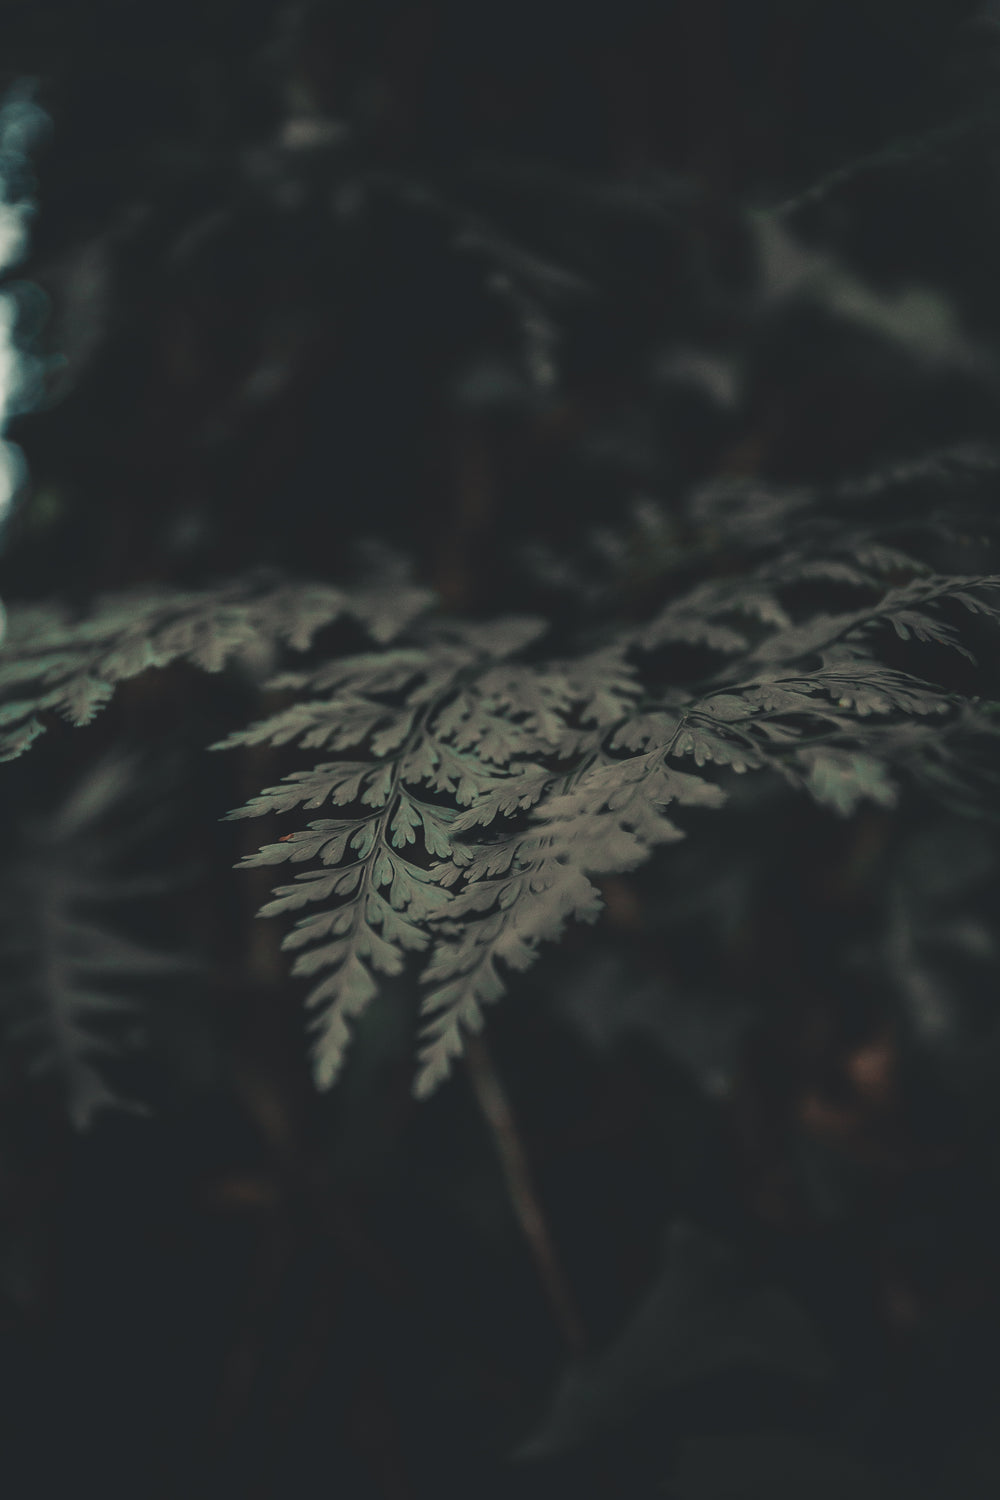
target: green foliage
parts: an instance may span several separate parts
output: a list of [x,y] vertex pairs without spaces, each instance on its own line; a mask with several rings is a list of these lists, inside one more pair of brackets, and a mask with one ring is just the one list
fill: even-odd
[[[974,694],[955,692],[892,662],[892,642],[954,651],[973,661],[961,620],[998,621],[1000,576],[939,574],[868,529],[825,550],[814,540],[764,544],[749,523],[743,571],[724,576],[715,576],[710,552],[701,579],[675,590],[646,624],[607,624],[596,642],[582,633],[576,653],[548,651],[544,621],[517,617],[483,623],[448,619],[428,610],[430,595],[413,588],[337,589],[323,585],[233,585],[200,594],[136,594],[104,600],[79,622],[45,609],[13,610],[1,665],[8,758],[26,749],[53,711],[82,725],[109,699],[117,681],[183,657],[210,671],[282,643],[306,651],[320,628],[345,615],[365,624],[378,647],[271,677],[266,688],[290,696],[286,706],[226,738],[217,748],[271,745],[321,753],[323,759],[255,795],[232,819],[338,809],[336,817],[309,818],[244,860],[245,866],[303,865],[261,910],[266,917],[299,914],[284,940],[295,974],[310,978],[317,1082],[328,1087],[341,1070],[353,1023],[378,994],[382,977],[400,975],[419,954],[424,991],[416,1093],[425,1097],[440,1083],[489,1004],[574,920],[595,921],[603,905],[597,879],[637,868],[658,848],[697,830],[703,813],[725,807],[731,774],[767,773],[843,817],[867,803],[892,807],[907,776],[933,775],[946,788],[960,785],[964,746],[976,735],[996,738],[995,722]],[[683,684],[663,680],[663,651],[679,644],[702,649],[706,660]],[[803,582],[858,601],[854,607],[804,611],[793,600]]]
[[285,642],[299,650],[305,649],[318,629],[345,614],[353,614],[379,639],[386,639],[424,602],[422,592],[412,589],[358,591],[350,596],[328,585],[271,586],[244,580],[203,594],[173,590],[140,590],[99,600],[86,619],[74,620],[66,610],[47,605],[14,607],[9,611],[0,678],[0,689],[11,693],[3,705],[0,759],[12,759],[22,753],[45,728],[39,714],[53,711],[76,726],[88,724],[110,699],[117,684],[152,667],[163,667],[186,658],[210,673],[220,671],[228,660]]
[[[0,426],[20,446],[0,558],[0,805],[7,813],[0,938],[1,1302],[14,1445],[3,1468],[56,1495],[90,1458],[109,1494],[297,1495],[323,1473],[343,1494],[673,1496],[683,1500],[996,1495],[995,1406],[999,1037],[997,1022],[1000,364],[997,23],[989,5],[956,51],[969,5],[615,5],[597,20],[585,9],[292,0],[111,7],[116,40],[83,7],[56,0],[4,20],[9,66],[35,74],[53,132],[44,151],[7,129],[0,164],[11,224],[39,200],[24,286],[0,287],[13,346]],[[153,743],[180,771],[173,780],[116,752]],[[178,953],[207,959],[194,984]],[[313,1036],[315,1098],[301,1032]]]
[[810,1385],[829,1376],[828,1361],[819,1339],[798,1308],[777,1290],[756,1284],[753,1277],[715,1237],[686,1223],[674,1223],[663,1247],[659,1276],[614,1345],[589,1364],[570,1369],[556,1393],[541,1427],[520,1450],[523,1458],[547,1455],[590,1442],[634,1419],[636,1412],[665,1406],[676,1387],[723,1373],[784,1374]]
[[121,926],[120,903],[165,887],[162,878],[151,881],[127,874],[120,861],[132,839],[109,831],[109,823],[131,792],[134,769],[119,756],[111,756],[86,773],[57,810],[25,831],[20,847],[5,869],[0,946],[5,976],[3,1003],[10,1039],[27,1057],[28,1075],[50,1079],[64,1100],[67,1114],[76,1128],[88,1128],[97,1112],[107,1108],[142,1109],[142,1103],[123,1096],[101,1065],[129,1050],[127,1038],[142,1010],[135,992],[157,978],[190,972],[193,964],[180,955],[161,952],[129,935]]

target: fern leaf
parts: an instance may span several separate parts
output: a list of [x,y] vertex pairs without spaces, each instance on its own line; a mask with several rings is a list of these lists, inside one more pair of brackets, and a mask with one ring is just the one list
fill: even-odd
[[[442,914],[451,938],[438,944],[421,977],[431,987],[422,1004],[424,1023],[415,1092],[423,1098],[442,1081],[460,1050],[463,1031],[480,1029],[482,1005],[498,999],[505,989],[498,962],[516,971],[530,967],[542,942],[558,940],[568,920],[594,921],[602,908],[600,894],[588,877],[634,869],[659,844],[676,841],[684,833],[659,810],[672,803],[717,807],[725,800],[721,788],[667,765],[663,749],[646,755],[594,765],[563,781],[563,789],[546,800],[527,831],[437,872],[449,885],[461,881],[462,887]],[[472,819],[465,815],[463,825],[471,828]]]
[[5,875],[1,941],[6,959],[2,1004],[8,1037],[27,1052],[29,1076],[52,1078],[62,1092],[68,1117],[77,1129],[86,1129],[102,1108],[139,1110],[139,1105],[122,1097],[107,1077],[101,1061],[126,1049],[121,1034],[140,1011],[133,987],[151,979],[191,972],[193,965],[187,958],[160,952],[120,931],[109,915],[94,913],[95,902],[141,892],[141,882],[115,880],[109,867],[108,840],[101,835],[103,819],[129,786],[129,765],[118,757],[100,763],[82,780],[62,806],[34,829],[30,845],[14,858]]
[[75,724],[87,724],[112,696],[117,683],[153,667],[162,667],[183,658],[210,672],[220,671],[233,656],[283,643],[301,651],[309,646],[317,630],[346,614],[361,620],[378,639],[387,639],[427,606],[431,596],[424,590],[402,587],[387,598],[377,589],[346,591],[321,583],[262,587],[251,580],[225,585],[202,593],[148,590],[101,598],[89,616],[73,622],[61,611],[33,606],[9,608],[7,633],[0,650],[0,698],[12,689],[20,691],[1,706],[4,729],[0,731],[0,758],[11,759],[23,752],[45,727],[38,714],[55,712]]
[[[685,758],[723,773],[770,769],[842,816],[866,799],[888,807],[897,795],[890,765],[916,753],[916,725],[943,706],[939,689],[875,659],[876,627],[889,624],[926,640],[952,639],[953,628],[933,613],[946,599],[987,615],[994,579],[918,576],[887,590],[868,572],[862,582],[878,596],[864,608],[793,624],[763,571],[736,583],[717,580],[689,591],[640,636],[647,649],[673,637],[713,643],[736,658],[701,695],[670,689],[658,700],[645,695],[630,633],[585,656],[548,662],[516,660],[516,651],[539,637],[535,622],[436,623],[417,631],[415,643],[340,661],[279,682],[315,692],[223,742],[296,744],[344,756],[289,775],[230,816],[242,817],[339,803],[346,816],[314,821],[247,859],[246,864],[321,862],[278,889],[263,911],[270,916],[310,908],[284,940],[297,954],[294,973],[321,977],[308,999],[316,1011],[318,1078],[329,1084],[342,1064],[351,1023],[377,993],[378,976],[401,974],[410,953],[427,952],[417,1093],[423,1096],[445,1076],[467,1030],[480,1026],[482,1007],[504,992],[504,973],[524,970],[570,920],[594,920],[602,903],[592,877],[633,869],[684,831],[663,811],[671,805],[718,808],[725,792],[715,781],[679,768]],[[756,644],[723,622],[736,614],[752,620]],[[839,580],[855,586],[860,575],[846,564]]]
[[801,750],[798,756],[807,773],[807,787],[817,801],[844,816],[851,814],[863,800],[870,800],[883,807],[892,807],[896,802],[897,790],[889,778],[886,765],[874,756],[860,752],[826,746]]
[[[338,904],[299,919],[283,945],[298,952],[292,972],[311,976],[328,971],[307,997],[317,1014],[314,1026],[317,1079],[328,1086],[341,1070],[352,1023],[377,992],[377,976],[401,973],[408,954],[427,948],[431,924],[451,898],[445,886],[428,872],[425,862],[451,855],[456,807],[434,805],[416,791],[421,784],[463,806],[498,797],[498,809],[519,805],[527,772],[523,756],[561,728],[559,713],[573,703],[595,712],[613,690],[611,664],[599,663],[578,687],[559,686],[531,667],[509,668],[503,659],[536,637],[539,623],[516,620],[463,629],[453,625],[431,631],[427,645],[332,663],[307,676],[308,685],[327,692],[228,737],[223,747],[264,742],[341,750],[362,748],[368,758],[326,762],[266,790],[229,816],[244,817],[332,803],[358,808],[355,819],[317,820],[244,860],[246,866],[318,860],[331,870],[302,872],[291,886],[279,886],[261,914],[275,915],[333,899]],[[531,764],[535,781],[546,778]]]

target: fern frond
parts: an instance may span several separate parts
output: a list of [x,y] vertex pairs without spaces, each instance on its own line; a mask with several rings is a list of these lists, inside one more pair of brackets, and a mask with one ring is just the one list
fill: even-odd
[[[730,775],[766,771],[842,817],[866,801],[888,808],[897,798],[899,775],[915,774],[953,788],[961,743],[996,733],[990,717],[963,698],[881,659],[892,638],[951,648],[971,658],[961,614],[997,620],[999,575],[952,576],[934,572],[872,523],[826,536],[804,501],[781,543],[750,535],[744,571],[700,579],[666,602],[649,625],[606,628],[601,645],[575,656],[545,656],[539,619],[514,617],[484,623],[418,618],[429,597],[418,590],[344,592],[327,586],[234,585],[206,594],[121,596],[78,623],[37,607],[17,614],[0,663],[0,718],[9,754],[19,753],[41,729],[38,711],[48,709],[85,723],[125,676],[183,657],[216,671],[234,654],[283,642],[305,648],[321,625],[349,613],[383,645],[272,679],[267,687],[295,695],[288,705],[230,735],[214,749],[267,744],[321,753],[322,759],[256,794],[231,818],[320,814],[242,861],[245,866],[305,865],[274,890],[261,915],[296,917],[284,941],[296,974],[310,978],[317,1080],[329,1086],[343,1066],[352,1026],[387,977],[402,975],[416,954],[426,955],[417,1094],[426,1095],[445,1076],[466,1032],[482,1025],[482,1010],[574,920],[593,921],[602,907],[597,878],[633,869],[686,831],[667,810],[721,807]],[[656,652],[676,641],[711,649],[723,663],[715,672],[682,686],[657,684]],[[804,585],[850,593],[852,608],[797,618]]]
[[[439,942],[421,977],[431,987],[422,1004],[424,1024],[415,1092],[424,1098],[442,1081],[462,1046],[463,1031],[480,1029],[482,1005],[498,999],[506,987],[497,963],[519,972],[533,964],[541,943],[559,939],[569,919],[594,921],[602,909],[602,897],[588,876],[631,870],[643,863],[655,846],[682,838],[684,832],[660,812],[671,803],[717,807],[726,799],[723,790],[701,778],[677,770],[666,763],[666,748],[645,755],[595,764],[568,778],[546,799],[527,831],[438,869],[439,878],[448,885],[463,884],[442,914],[445,939]],[[458,825],[471,829],[474,820],[465,814]]]
[[282,643],[304,651],[320,628],[344,615],[355,617],[379,640],[388,640],[427,605],[429,592],[409,586],[344,591],[324,583],[265,586],[244,580],[201,592],[145,590],[104,597],[84,619],[71,620],[64,610],[35,606],[9,608],[7,633],[0,650],[0,759],[11,759],[21,754],[45,728],[41,715],[52,712],[79,726],[87,723],[108,703],[118,682],[183,658],[210,672],[220,671],[231,658]]
[[2,1004],[8,1037],[28,1053],[28,1076],[51,1077],[63,1094],[68,1117],[77,1129],[87,1128],[98,1111],[110,1108],[136,1110],[141,1106],[121,1096],[107,1077],[101,1062],[128,1050],[122,1034],[140,1012],[133,988],[152,979],[191,972],[192,963],[184,957],[160,952],[126,935],[111,917],[112,903],[143,891],[143,883],[116,877],[111,855],[114,848],[102,825],[129,786],[129,765],[116,757],[107,759],[87,774],[60,808],[32,830],[32,836],[4,873],[0,945],[5,959]]
[[[685,831],[663,812],[668,806],[717,808],[726,798],[718,776],[766,769],[844,817],[866,799],[888,807],[898,794],[892,767],[912,766],[956,706],[940,688],[877,660],[880,625],[920,640],[965,647],[937,609],[951,600],[973,613],[996,614],[990,598],[1000,580],[990,575],[958,579],[920,573],[888,589],[881,576],[902,571],[902,559],[868,541],[863,574],[845,565],[840,580],[876,596],[864,608],[794,624],[774,588],[778,565],[736,580],[710,580],[685,594],[638,635],[629,631],[578,659],[523,660],[517,654],[537,642],[536,622],[434,623],[393,649],[335,661],[308,674],[285,674],[272,685],[314,693],[225,740],[224,744],[295,744],[333,756],[266,789],[230,817],[342,806],[344,816],[313,821],[243,861],[250,865],[320,862],[277,889],[262,914],[279,915],[317,905],[285,938],[299,975],[324,974],[307,999],[316,1010],[317,1077],[329,1084],[342,1066],[351,1024],[377,992],[378,976],[403,973],[409,954],[425,951],[423,1025],[415,1092],[426,1096],[446,1074],[466,1032],[482,1025],[482,1008],[504,992],[506,971],[521,971],[574,920],[594,921],[602,904],[592,878],[633,869]],[[728,666],[699,688],[655,690],[643,684],[642,653],[683,635],[731,655]],[[717,621],[738,615],[750,621],[756,641]]]
[[945,645],[974,661],[973,654],[961,641],[955,628],[928,612],[950,600],[961,604],[971,613],[993,614],[992,606],[977,596],[1000,588],[1000,574],[969,577],[951,577],[936,575],[915,578],[906,584],[888,589],[870,606],[836,615],[818,613],[808,621],[765,637],[755,647],[751,656],[758,661],[789,662],[839,645],[861,645],[866,634],[884,625],[890,625],[900,638],[935,642]]
[[353,809],[347,818],[315,821],[244,860],[248,866],[317,860],[327,868],[301,872],[293,885],[279,886],[261,914],[279,915],[315,901],[336,903],[297,922],[284,945],[299,952],[292,971],[305,976],[331,970],[314,988],[306,1003],[317,1008],[315,1052],[319,1080],[331,1083],[342,1065],[352,1022],[378,991],[376,976],[402,973],[408,954],[427,948],[436,922],[453,897],[429,865],[465,853],[454,841],[470,827],[521,811],[540,799],[553,777],[543,762],[618,714],[639,692],[621,651],[600,651],[569,664],[541,666],[510,660],[512,655],[535,641],[540,622],[504,619],[487,625],[435,625],[418,646],[332,663],[304,679],[327,696],[311,698],[227,738],[219,748],[266,742],[362,753],[293,774],[229,816],[239,818],[331,803]]

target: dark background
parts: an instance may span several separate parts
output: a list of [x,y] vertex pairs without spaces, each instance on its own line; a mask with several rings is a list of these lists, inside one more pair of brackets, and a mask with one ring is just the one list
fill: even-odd
[[[488,1054],[508,1093],[593,1365],[580,1377],[521,1234],[469,1071],[421,1107],[410,1100],[407,1006],[371,1013],[336,1092],[317,1097],[309,1077],[298,1002],[272,924],[253,923],[268,882],[230,869],[267,831],[217,820],[284,769],[275,756],[207,757],[202,748],[257,711],[252,682],[177,671],[135,681],[93,728],[60,731],[1,777],[8,892],[70,866],[133,881],[128,930],[198,967],[150,982],[111,1076],[150,1113],[108,1112],[74,1132],[56,1083],[32,1080],[13,1041],[0,1071],[0,1478],[11,1499],[83,1488],[145,1500],[660,1495],[692,1500],[994,1496],[1000,1483],[997,1395],[1000,1133],[993,935],[1000,871],[994,826],[914,801],[842,822],[803,803],[748,793],[704,838],[607,890],[607,920],[545,959],[490,1019]],[[0,597],[74,599],[145,582],[196,583],[262,566],[340,580],[390,546],[460,611],[542,610],[562,629],[621,598],[606,590],[607,534],[634,508],[720,474],[811,486],[941,445],[995,441],[1000,395],[1000,17],[958,0],[616,0],[615,4],[226,0],[6,0],[0,8],[0,77],[33,78],[52,129],[34,154],[38,211],[25,264],[21,340],[49,362],[36,407],[12,425],[31,472],[0,556]],[[784,204],[788,230],[888,301],[915,286],[953,319],[975,359],[793,302],[760,319],[752,212]],[[56,808],[123,746],[116,796],[86,836],[52,833]],[[648,585],[633,560],[625,607]]]

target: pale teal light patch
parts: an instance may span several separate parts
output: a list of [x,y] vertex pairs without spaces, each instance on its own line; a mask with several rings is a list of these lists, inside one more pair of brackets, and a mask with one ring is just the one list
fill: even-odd
[[[0,110],[0,275],[19,263],[27,252],[29,223],[36,206],[30,194],[32,181],[27,152],[51,124],[48,114],[32,100],[33,85],[24,79],[10,90]],[[0,294],[0,532],[9,516],[14,499],[24,483],[26,470],[21,449],[3,436],[10,416],[24,408],[23,396],[34,380],[36,361],[17,347],[18,299],[9,289]]]

